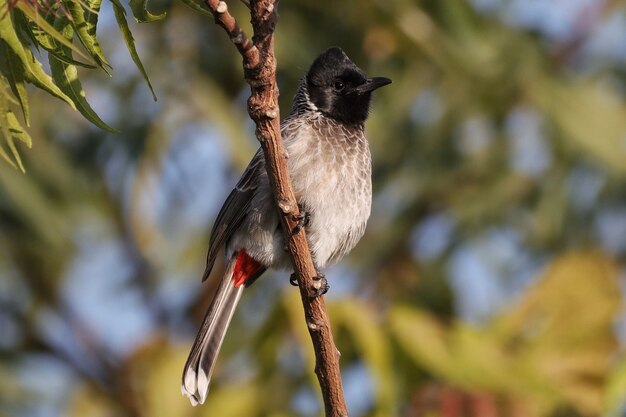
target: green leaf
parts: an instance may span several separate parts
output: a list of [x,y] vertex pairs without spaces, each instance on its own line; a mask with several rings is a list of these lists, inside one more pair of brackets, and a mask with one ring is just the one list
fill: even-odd
[[[11,21],[10,14],[6,13],[4,16],[0,17],[0,37],[10,48],[20,60],[25,70],[24,76],[27,81],[55,96],[67,102],[73,108],[75,108],[73,101],[55,85],[49,75],[45,73],[39,61],[37,61],[33,54],[29,49],[25,49],[18,37]],[[17,7],[22,4],[19,2]],[[39,18],[40,21],[44,19]]]
[[60,53],[57,51],[51,50],[53,51],[48,51],[48,53],[54,56],[61,61],[65,63],[89,69],[93,69],[97,68],[96,66],[79,61],[78,61],[72,58],[74,57],[69,57]]
[[456,367],[454,359],[450,351],[445,327],[428,313],[408,307],[401,306],[393,309],[389,315],[390,330],[406,353],[416,364],[428,367],[431,372],[438,374],[448,379],[453,379]]
[[102,0],[91,0],[84,4],[82,0],[67,0],[63,3],[72,17],[71,23],[78,38],[96,62],[105,72],[109,73],[108,69],[111,68],[105,57],[96,37],[97,21]]
[[7,114],[7,119],[10,132],[13,138],[17,139],[26,144],[27,148],[32,148],[32,139],[26,130],[22,127],[14,113],[10,110]]
[[[37,48],[41,47],[49,53],[55,55],[60,60],[66,63],[92,69],[96,68],[96,66],[78,61],[71,56],[68,56],[61,54],[56,46],[55,39],[33,22],[25,21],[25,25],[20,18],[20,29],[27,33]],[[15,16],[22,15],[20,11],[16,10],[14,13]],[[54,15],[49,15],[53,17],[54,19]]]
[[208,17],[213,17],[213,15],[209,10],[204,7],[198,2],[194,0],[182,0],[183,3],[192,9]]
[[130,30],[125,15],[127,14],[119,0],[111,0],[113,5],[115,16],[128,49],[132,59],[141,73],[148,85],[155,101],[158,100],[156,96],[146,71],[138,55],[135,45],[134,39]]
[[[4,138],[13,156],[13,159],[7,154],[4,148],[0,145],[0,157],[6,160],[9,164],[15,168],[19,168],[22,172],[25,172],[22,162],[14,142],[13,136],[11,129],[10,115],[14,115],[9,108],[4,90],[1,98],[0,96],[0,132]],[[16,118],[14,122],[18,122]]]
[[8,46],[5,42],[0,41],[0,55],[3,59],[0,60],[0,71],[7,79],[12,92],[19,101],[19,102],[26,125],[29,126],[29,107],[24,75],[24,69],[19,60],[19,59]]
[[0,82],[0,100],[3,100],[8,101],[16,105],[19,105],[19,103],[9,92],[10,88],[9,83],[4,76],[0,76],[0,80],[3,82]]
[[25,54],[30,62],[29,70],[31,75],[27,80],[31,83],[66,102],[74,109],[76,109],[75,103],[72,100],[61,88],[53,83],[52,79],[43,69],[42,65],[34,56],[30,50],[25,50]]
[[[28,20],[24,14],[19,10],[15,10],[13,14],[22,16],[22,19],[18,19],[22,27],[25,26],[24,30],[29,32],[34,44],[38,47],[41,46],[47,51],[53,51],[56,46],[54,39],[51,35],[31,20]],[[54,24],[55,14],[50,14],[46,16],[46,22],[50,25]],[[56,29],[52,28],[53,32],[57,32]],[[25,21],[26,24],[22,23]]]
[[28,20],[24,14],[18,9],[14,9],[12,13],[13,13],[13,22],[19,37],[21,33],[28,38],[28,42],[24,41],[23,44],[28,44],[29,41],[35,48],[39,52],[40,50],[40,46],[32,31],[32,27],[36,25]]
[[26,2],[18,1],[15,7],[20,10],[33,22],[51,37],[80,56],[88,60],[88,56],[83,53],[76,45],[69,41],[50,24],[44,17],[40,15],[31,7]]
[[32,140],[30,136],[21,125],[15,115],[10,109],[8,103],[14,100],[8,92],[6,87],[7,81],[3,76],[0,85],[0,131],[11,152],[13,159],[7,154],[3,147],[0,146],[0,156],[6,160],[15,168],[19,168],[22,172],[25,172],[19,153],[15,144],[14,139],[18,139],[24,143],[30,148],[32,147]]
[[21,140],[26,142],[29,147],[33,146],[30,136],[22,129],[13,112],[9,111],[6,114],[6,119],[8,126],[9,136],[5,137],[10,150],[21,171],[25,174],[25,169],[18,151],[15,145],[14,139],[17,138]]
[[[16,169],[18,168],[16,164],[15,163],[6,152],[2,146],[0,144],[0,157],[6,161],[8,163],[14,168]],[[4,135],[4,129],[2,129],[3,133]],[[1,121],[0,119],[0,123],[2,123],[2,119]],[[1,115],[0,118],[1,119]]]
[[[85,95],[82,85],[78,77],[77,67],[59,60],[55,55],[49,55],[49,61],[52,74],[54,80],[61,90],[70,97],[79,112],[92,123],[100,128],[113,133],[119,132],[104,122],[91,107],[87,101]],[[74,33],[73,28],[66,16],[60,16],[55,23],[55,27],[61,30],[64,36],[68,39],[72,39]],[[71,51],[63,45],[56,45],[62,55],[71,54]]]
[[156,15],[150,13],[147,9],[147,4],[148,0],[130,0],[129,3],[132,12],[137,22],[142,23],[155,21],[160,20],[166,17],[166,12]]

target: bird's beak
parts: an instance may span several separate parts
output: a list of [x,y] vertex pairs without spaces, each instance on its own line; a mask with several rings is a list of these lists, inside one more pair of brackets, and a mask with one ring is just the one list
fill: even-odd
[[374,90],[392,83],[391,79],[384,77],[373,77],[367,79],[365,83],[357,87],[352,91],[353,93],[362,94],[374,91]]

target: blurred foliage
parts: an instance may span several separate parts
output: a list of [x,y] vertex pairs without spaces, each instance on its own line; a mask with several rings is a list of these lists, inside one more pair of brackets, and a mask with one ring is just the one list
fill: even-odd
[[[327,302],[339,350],[351,416],[531,417],[622,416],[626,401],[623,298],[626,254],[626,54],[623,50],[626,5],[621,1],[562,2],[556,32],[545,14],[529,12],[535,2],[438,0],[378,2],[342,1],[329,4],[307,0],[282,3],[276,41],[282,112],[286,115],[299,80],[313,58],[330,45],[341,45],[369,74],[389,76],[395,83],[377,93],[367,127],[374,159],[374,208],[366,236],[347,260],[327,272],[332,286]],[[212,218],[257,146],[245,109],[248,89],[243,80],[239,57],[224,34],[190,1],[130,2],[135,18],[156,23],[120,31],[126,16],[118,1],[99,12],[97,43],[94,26],[74,27],[76,10],[37,21],[24,2],[2,17],[1,84],[9,129],[6,154],[16,161],[11,138],[35,145],[21,159],[27,175],[0,163],[0,415],[137,416],[318,416],[321,412],[313,355],[297,292],[288,285],[285,274],[269,274],[247,291],[227,337],[206,405],[194,409],[179,393],[180,371],[216,280],[199,285]],[[85,112],[84,89],[94,115],[120,133],[97,129],[46,93],[53,92]],[[3,59],[14,53],[6,33],[16,35],[27,61]],[[33,42],[26,29],[54,44],[40,52],[22,46]],[[228,7],[243,25],[247,22],[245,5],[233,1]],[[24,79],[7,77],[15,63],[32,72]],[[79,66],[77,61],[116,71],[115,77]],[[143,77],[148,72],[159,101],[155,103]],[[545,21],[531,25],[526,16]],[[28,133],[21,126],[30,118]]]
[[[497,393],[512,401],[522,401],[529,415],[548,415],[563,404],[571,404],[586,414],[600,414],[604,405],[603,393],[612,360],[611,355],[617,348],[611,321],[619,311],[620,295],[616,280],[617,272],[615,266],[603,255],[573,253],[556,260],[529,294],[515,306],[488,325],[478,329],[460,322],[447,328],[429,314],[405,307],[398,307],[391,311],[390,323],[401,346],[416,363],[465,390]],[[575,326],[571,325],[572,317],[576,317],[581,305],[587,304],[591,300],[596,300],[596,310],[578,318]]]
[[[0,130],[12,156],[0,145],[0,156],[13,166],[25,171],[14,140],[22,141],[28,147],[32,147],[32,139],[13,112],[12,107],[19,107],[22,113],[24,125],[29,126],[29,102],[25,84],[29,83],[64,101],[98,127],[113,132],[118,132],[101,119],[86,100],[85,93],[78,75],[78,67],[93,69],[98,67],[108,73],[112,68],[106,58],[97,38],[98,19],[102,0],[0,0]],[[136,49],[135,42],[128,25],[124,6],[117,0],[111,0],[118,25],[132,59],[148,84],[156,101],[156,96]],[[165,17],[165,13],[154,15],[147,10],[147,0],[130,0],[130,6],[137,22],[146,22],[159,20]],[[51,76],[46,73],[39,58],[33,52],[47,51]],[[74,59],[74,53],[81,59],[90,61],[84,62]],[[74,43],[74,38],[83,46],[84,50]]]

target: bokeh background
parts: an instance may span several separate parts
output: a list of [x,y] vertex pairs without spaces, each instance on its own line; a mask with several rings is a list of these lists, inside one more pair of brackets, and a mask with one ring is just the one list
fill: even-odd
[[[367,129],[374,159],[374,205],[366,235],[350,257],[326,272],[332,287],[327,299],[341,361],[350,416],[509,417],[626,416],[626,330],[623,311],[626,252],[626,3],[612,0],[451,0],[335,1],[282,1],[276,39],[282,114],[288,113],[298,81],[316,55],[331,45],[341,46],[368,74],[392,77],[393,85],[377,91]],[[286,273],[268,273],[246,292],[228,333],[206,405],[193,409],[180,393],[180,372],[216,280],[200,285],[210,228],[220,206],[257,147],[245,107],[249,89],[244,85],[239,57],[221,29],[181,3],[155,0],[150,9],[169,13],[165,20],[131,27],[158,98],[156,102],[128,55],[107,2],[102,7],[99,29],[100,41],[114,69],[112,77],[97,71],[81,73],[88,100],[106,122],[122,131],[119,135],[102,132],[58,100],[33,89],[31,99],[33,149],[22,152],[26,175],[0,162],[0,415],[13,417],[318,416],[323,412],[313,369],[313,356],[297,291],[289,285]],[[245,5],[232,1],[228,7],[246,25]]]

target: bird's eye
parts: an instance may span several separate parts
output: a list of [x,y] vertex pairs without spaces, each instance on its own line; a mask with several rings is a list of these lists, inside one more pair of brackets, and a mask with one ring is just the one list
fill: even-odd
[[344,82],[340,80],[336,80],[334,83],[334,86],[335,90],[339,91],[343,90],[345,86]]

